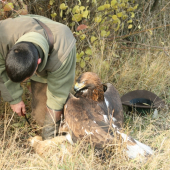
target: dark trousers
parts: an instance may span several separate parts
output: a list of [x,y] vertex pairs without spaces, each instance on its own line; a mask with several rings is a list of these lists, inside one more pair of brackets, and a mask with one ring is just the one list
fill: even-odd
[[32,98],[32,102],[31,104],[32,108],[32,112],[31,114],[32,116],[40,126],[43,126],[46,112],[47,109],[46,104],[47,98],[46,93],[47,89],[47,85],[46,83],[42,83],[36,82],[32,80],[31,81]]

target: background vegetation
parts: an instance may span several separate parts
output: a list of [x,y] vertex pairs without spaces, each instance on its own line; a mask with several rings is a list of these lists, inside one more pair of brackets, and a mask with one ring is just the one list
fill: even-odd
[[[158,111],[158,116],[153,116],[153,110],[142,117],[135,112],[131,113],[124,111],[125,119],[125,131],[135,138],[152,147],[155,151],[155,155],[142,162],[135,160],[129,160],[125,155],[122,150],[113,147],[109,152],[110,158],[105,155],[107,159],[99,159],[101,153],[86,145],[79,144],[72,146],[66,143],[53,145],[44,156],[40,156],[34,152],[32,148],[28,145],[27,138],[39,134],[40,129],[31,118],[31,127],[26,123],[24,117],[20,118],[11,111],[8,104],[2,101],[0,109],[0,132],[1,136],[0,145],[0,169],[98,169],[170,169],[170,113],[169,109],[170,97],[170,81],[169,77],[170,73],[170,53],[169,49],[170,39],[170,13],[170,4],[169,0],[110,0],[106,1],[96,0],[36,0],[38,1],[30,0],[12,0],[8,1],[4,0],[0,0],[0,19],[26,14],[35,14],[42,15],[69,26],[77,40],[77,61],[76,78],[83,72],[88,71],[96,72],[101,78],[103,82],[110,82],[117,88],[121,96],[130,91],[138,89],[145,89],[153,92],[163,99],[168,106],[164,109]],[[31,113],[30,103],[31,97],[24,84],[24,92],[23,99],[27,106],[27,112]]]

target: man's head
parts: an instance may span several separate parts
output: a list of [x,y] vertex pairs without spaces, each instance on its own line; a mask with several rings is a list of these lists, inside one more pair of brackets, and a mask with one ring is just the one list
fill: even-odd
[[36,70],[37,67],[40,62],[39,55],[38,51],[34,44],[30,42],[22,42],[15,44],[10,50],[7,55],[5,64],[7,73],[10,79],[14,82],[21,82],[25,80],[27,78],[31,77]]

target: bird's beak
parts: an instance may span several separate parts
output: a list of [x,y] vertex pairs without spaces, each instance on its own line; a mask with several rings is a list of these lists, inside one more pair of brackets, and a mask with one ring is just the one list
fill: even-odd
[[85,84],[83,83],[76,83],[74,87],[74,91],[76,92],[83,88],[84,86],[85,88]]

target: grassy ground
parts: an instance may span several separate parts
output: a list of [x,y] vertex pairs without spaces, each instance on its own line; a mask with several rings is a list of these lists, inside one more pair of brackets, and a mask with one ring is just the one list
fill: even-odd
[[[139,33],[135,36],[137,44],[116,43],[112,41],[108,41],[104,40],[100,41],[100,50],[94,46],[92,47],[93,57],[90,64],[84,69],[80,69],[78,65],[76,72],[76,78],[84,71],[92,71],[98,73],[103,82],[110,82],[116,87],[120,94],[120,96],[130,91],[138,89],[143,89],[151,91],[156,94],[166,102],[166,108],[158,111],[158,116],[153,119],[153,111],[150,112],[143,116],[141,116],[134,112],[127,113],[126,108],[124,111],[125,119],[124,130],[136,139],[148,145],[153,148],[155,152],[152,157],[148,157],[145,161],[133,160],[127,158],[122,148],[115,145],[107,149],[102,160],[101,157],[102,151],[97,151],[91,146],[81,143],[72,146],[66,142],[61,144],[57,144],[50,147],[44,156],[37,155],[26,140],[30,137],[41,133],[40,132],[41,128],[36,125],[35,121],[30,118],[31,126],[27,123],[23,117],[19,117],[12,112],[8,104],[2,101],[0,105],[0,169],[7,170],[11,169],[16,170],[24,169],[47,170],[64,169],[62,170],[79,169],[97,169],[116,169],[118,170],[131,169],[165,170],[170,169],[170,111],[169,107],[170,99],[170,81],[169,77],[170,73],[170,51],[165,51],[161,48],[170,46],[169,27],[163,27],[160,29],[155,29],[151,31],[147,31],[143,33]],[[156,12],[155,15],[146,17],[141,23],[146,22],[142,29],[146,29],[169,24],[169,5],[163,8],[166,4],[162,3],[159,11],[164,10],[159,16]],[[25,88],[23,98],[27,107],[27,113],[31,112],[30,102],[31,98],[29,93]]]
[[[128,113],[124,109],[125,119],[125,123],[124,127],[126,132],[136,139],[150,146],[155,150],[155,154],[143,162],[128,159],[122,149],[115,145],[109,148],[109,152],[105,155],[106,159],[102,159],[98,156],[102,153],[85,144],[76,144],[74,147],[67,143],[53,145],[46,152],[45,156],[40,156],[34,152],[33,148],[30,147],[27,141],[29,137],[39,134],[40,129],[31,118],[31,125],[30,127],[23,117],[20,118],[12,113],[7,103],[1,102],[0,127],[1,140],[0,143],[0,169],[69,169],[143,169],[170,169],[170,117],[169,104],[170,100],[169,81],[168,77],[169,75],[169,58],[162,52],[154,52],[151,54],[150,52],[146,52],[139,57],[139,55],[132,56],[132,52],[130,52],[117,71],[110,66],[112,71],[101,69],[105,71],[95,70],[99,66],[93,67],[94,71],[101,75],[103,82],[112,82],[119,91],[121,95],[129,91],[137,89],[143,89],[150,90],[158,95],[165,100],[167,106],[164,110],[159,110],[157,119],[152,119],[153,111],[152,111],[144,116],[141,116],[134,112],[132,113]],[[30,100],[29,93],[26,89],[23,97],[27,107],[27,112],[30,113]]]

